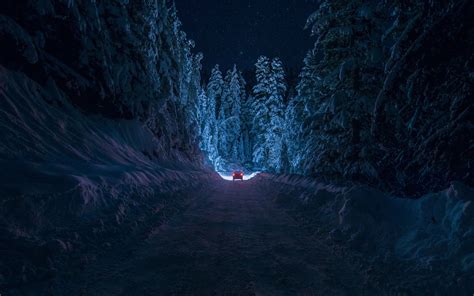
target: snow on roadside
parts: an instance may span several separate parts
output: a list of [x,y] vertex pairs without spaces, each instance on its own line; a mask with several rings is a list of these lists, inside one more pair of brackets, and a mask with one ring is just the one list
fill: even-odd
[[410,199],[391,196],[366,186],[356,186],[341,188],[320,184],[311,179],[295,176],[285,176],[273,177],[265,176],[285,187],[287,193],[281,194],[277,199],[299,215],[304,215],[315,232],[327,237],[328,240],[335,241],[348,246],[371,260],[393,260],[417,267],[414,269],[439,270],[452,274],[455,284],[447,282],[442,285],[458,285],[459,290],[451,290],[464,292],[474,289],[474,232],[474,190],[458,182],[453,182],[449,188],[440,192],[428,194],[418,199]]
[[71,105],[52,82],[42,87],[22,74],[10,71],[0,66],[0,203],[0,239],[5,241],[0,251],[1,257],[6,259],[0,261],[0,287],[21,287],[33,281],[41,281],[51,278],[58,267],[67,262],[65,257],[72,256],[78,265],[93,260],[92,250],[99,250],[117,243],[123,239],[151,231],[181,209],[192,192],[202,187],[207,181],[219,177],[199,165],[199,156],[195,156],[195,161],[177,151],[168,151],[160,141],[138,120],[111,120],[96,116],[87,116]]
[[[1,67],[0,72],[0,134],[2,138],[0,145],[0,160],[3,170],[0,171],[0,188],[3,192],[22,193],[62,192],[65,188],[82,187],[85,195],[91,194],[90,190],[95,184],[120,182],[140,186],[158,184],[165,179],[180,179],[187,174],[197,174],[205,169],[199,166],[198,161],[192,162],[177,151],[167,152],[163,144],[143,124],[136,120],[111,120],[96,116],[87,116],[69,104],[53,83],[45,89],[20,73],[15,73]],[[33,183],[39,186],[24,186]]]

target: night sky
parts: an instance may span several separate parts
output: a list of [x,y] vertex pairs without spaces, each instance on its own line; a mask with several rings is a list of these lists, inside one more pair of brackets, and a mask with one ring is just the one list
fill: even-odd
[[209,71],[216,63],[221,65],[222,70],[228,69],[235,63],[243,71],[252,70],[259,55],[266,55],[270,57],[279,56],[289,68],[300,69],[303,59],[307,51],[311,48],[314,41],[311,37],[309,30],[303,30],[307,18],[317,7],[317,0],[176,0],[179,16],[183,24],[183,28],[190,38],[196,41],[196,51],[201,51],[204,55],[203,63],[205,72]]

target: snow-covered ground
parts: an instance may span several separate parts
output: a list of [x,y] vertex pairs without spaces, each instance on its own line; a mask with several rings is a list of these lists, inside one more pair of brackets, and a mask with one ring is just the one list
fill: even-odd
[[357,273],[358,266],[351,266],[322,242],[313,238],[281,209],[276,206],[264,185],[267,181],[257,177],[246,182],[228,182],[218,179],[204,190],[195,192],[195,198],[185,212],[160,227],[145,242],[125,244],[109,250],[98,260],[89,264],[71,280],[59,281],[54,291],[59,295],[76,295],[75,291],[81,291],[85,295],[275,295],[358,295],[364,285],[363,276]]
[[[249,295],[471,295],[473,286],[472,266],[463,265],[473,255],[467,238],[472,228],[470,206],[465,200],[473,191],[455,183],[450,189],[419,200],[408,200],[391,197],[366,187],[340,188],[318,184],[314,180],[298,177],[275,177],[264,173],[246,182],[230,182],[217,178],[198,189],[192,189],[193,197],[185,209],[170,220],[147,227],[148,223],[140,223],[137,228],[143,231],[141,235],[126,233],[130,236],[119,244],[105,244],[100,255],[68,269],[68,273],[59,273],[50,286],[53,295],[77,295],[79,290],[83,295],[233,295],[234,291]],[[435,207],[441,221],[429,225],[425,220]],[[430,199],[437,200],[434,208]],[[467,230],[467,236],[458,235]],[[463,242],[453,237],[463,237]],[[453,224],[451,217],[458,217]],[[439,249],[439,243],[447,246]]]
[[418,199],[410,199],[391,196],[366,186],[357,186],[342,188],[320,184],[312,179],[295,176],[285,176],[275,177],[263,175],[267,180],[268,186],[282,206],[316,236],[324,240],[327,244],[344,250],[355,264],[361,264],[361,273],[366,273],[367,279],[374,288],[383,290],[386,295],[472,295],[474,288],[474,190],[455,181],[444,191],[428,194]]
[[[198,155],[193,161],[178,151],[170,151],[154,135],[150,130],[137,120],[111,120],[98,116],[86,115],[70,104],[52,82],[44,88],[22,74],[10,71],[0,66],[0,197],[0,293],[7,295],[28,291],[48,291],[38,285],[55,277],[55,273],[67,264],[81,265],[94,260],[99,251],[121,243],[124,239],[139,236],[158,226],[182,209],[193,193],[212,179],[218,179],[218,175],[199,166]],[[6,293],[12,289],[17,292]]]
[[[241,288],[260,295],[266,293],[288,295],[295,291],[310,294],[319,291],[347,295],[351,291],[356,295],[470,295],[474,290],[474,190],[456,182],[444,191],[432,193],[415,200],[391,196],[365,186],[341,188],[317,183],[314,179],[253,173],[246,176],[247,182],[223,182],[231,178],[229,174],[218,175],[206,170],[175,150],[166,154],[162,143],[138,120],[111,120],[96,116],[86,116],[68,103],[53,83],[45,89],[23,75],[0,68],[0,219],[0,286],[11,295],[62,295],[64,286],[75,288],[68,293],[86,295],[97,287],[130,294],[133,289],[158,290],[155,279],[161,280],[165,288],[193,295],[191,288],[209,292],[225,292]],[[194,278],[187,272],[189,266],[201,276]],[[123,278],[132,269],[143,273]],[[200,286],[200,279],[209,280],[206,286]],[[91,278],[86,270],[96,277]]]

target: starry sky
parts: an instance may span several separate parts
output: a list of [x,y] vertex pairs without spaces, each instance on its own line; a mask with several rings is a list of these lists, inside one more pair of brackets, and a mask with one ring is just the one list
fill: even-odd
[[183,24],[183,28],[190,38],[196,41],[196,50],[204,53],[203,67],[207,73],[215,64],[220,64],[223,70],[230,68],[235,63],[242,71],[253,70],[257,58],[261,55],[272,57],[279,56],[288,68],[299,69],[302,65],[303,58],[308,50],[312,47],[314,40],[310,35],[309,30],[303,30],[307,18],[317,7],[317,0],[176,0],[179,16]]

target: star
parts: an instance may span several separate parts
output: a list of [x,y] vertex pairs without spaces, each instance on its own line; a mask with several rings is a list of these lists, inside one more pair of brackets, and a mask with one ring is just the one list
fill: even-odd
[[297,68],[301,66],[308,49],[312,48],[314,41],[308,32],[301,29],[307,18],[316,8],[315,0],[246,0],[240,1],[224,0],[175,0],[178,6],[179,16],[183,23],[183,29],[191,39],[196,40],[196,51],[204,52],[203,68],[208,70],[213,68],[215,64],[219,64],[222,69],[229,69],[236,63],[241,70],[254,70],[254,64],[257,58],[262,54],[273,57],[279,55],[288,66]]

